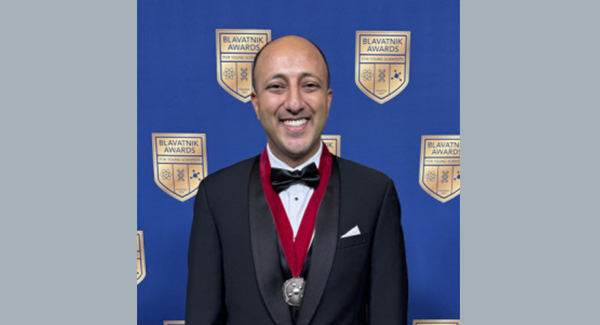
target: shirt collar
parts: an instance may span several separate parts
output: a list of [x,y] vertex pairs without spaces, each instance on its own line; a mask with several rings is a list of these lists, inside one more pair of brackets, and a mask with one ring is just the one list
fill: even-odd
[[315,163],[318,169],[319,165],[323,146],[320,144],[317,153],[296,168],[292,168],[276,157],[273,154],[268,144],[267,145],[267,150],[270,164],[272,168],[286,169],[291,171],[295,170],[299,170],[303,168],[311,163]]

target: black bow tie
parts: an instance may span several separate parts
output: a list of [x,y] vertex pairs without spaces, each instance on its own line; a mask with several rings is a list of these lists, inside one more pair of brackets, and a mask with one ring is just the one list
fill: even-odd
[[279,193],[295,183],[302,183],[310,187],[315,188],[318,186],[320,178],[317,167],[316,167],[315,163],[311,163],[302,169],[298,170],[291,171],[283,169],[273,168],[271,170],[271,182],[275,191]]

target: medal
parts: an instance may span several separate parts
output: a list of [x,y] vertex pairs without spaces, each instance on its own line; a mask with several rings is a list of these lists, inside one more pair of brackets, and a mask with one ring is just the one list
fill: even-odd
[[318,210],[326,189],[331,174],[332,164],[332,160],[331,155],[325,144],[322,144],[322,152],[319,165],[319,173],[320,181],[316,189],[315,188],[307,206],[295,239],[292,228],[283,205],[279,196],[275,191],[271,181],[271,168],[266,147],[262,152],[259,163],[261,182],[265,196],[274,220],[277,233],[286,262],[292,277],[283,284],[282,291],[284,300],[288,305],[298,307],[301,303],[306,285],[305,279],[300,276],[307,255],[314,230]]
[[291,306],[300,307],[303,296],[306,283],[302,277],[292,277],[285,282],[283,286],[283,293],[284,299],[287,304]]

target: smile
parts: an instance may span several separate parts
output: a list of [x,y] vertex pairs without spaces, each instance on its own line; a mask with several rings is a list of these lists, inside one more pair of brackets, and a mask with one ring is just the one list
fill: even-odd
[[305,125],[308,121],[308,119],[304,118],[303,119],[289,120],[284,120],[283,123],[284,125],[292,127],[299,127]]

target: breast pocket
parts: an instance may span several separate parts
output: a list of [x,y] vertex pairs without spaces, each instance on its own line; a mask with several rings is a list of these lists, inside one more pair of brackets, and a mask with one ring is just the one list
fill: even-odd
[[360,234],[360,235],[344,238],[339,238],[338,241],[337,245],[337,249],[341,249],[358,246],[367,244],[369,241],[370,236],[367,235],[369,234]]

